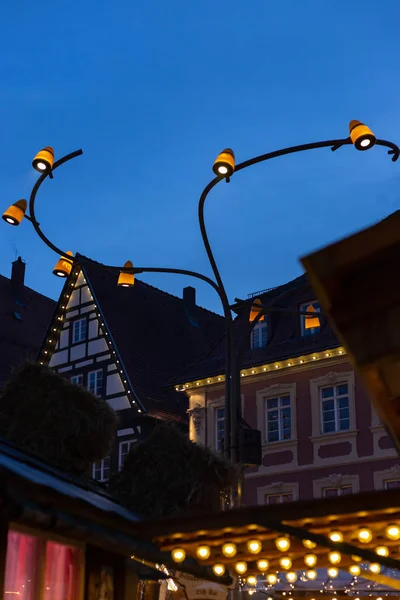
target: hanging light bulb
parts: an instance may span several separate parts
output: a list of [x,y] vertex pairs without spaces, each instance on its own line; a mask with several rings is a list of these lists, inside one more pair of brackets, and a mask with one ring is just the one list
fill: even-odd
[[[124,272],[126,271],[121,271],[119,275],[117,285],[120,287],[132,287],[134,284],[135,278],[134,273]],[[129,260],[124,263],[124,268],[133,268],[133,263]]]
[[312,540],[303,540],[302,542],[305,548],[309,549],[313,549],[315,548],[317,544],[316,543],[311,541]]
[[385,546],[377,546],[375,550],[376,554],[377,554],[380,556],[387,557],[389,554],[389,549]]
[[222,576],[225,572],[225,566],[222,564],[214,564],[212,568],[213,571],[215,575],[220,576]]
[[329,538],[334,542],[342,542],[343,540],[343,534],[339,531],[333,531],[329,534]]
[[269,561],[265,559],[261,559],[257,561],[257,567],[260,571],[265,572],[269,567]]
[[174,562],[180,563],[184,561],[186,557],[186,553],[184,549],[180,548],[176,548],[172,550],[171,555]]
[[260,541],[258,540],[249,540],[247,544],[248,551],[254,554],[258,554],[261,550],[262,549],[262,545]]
[[357,536],[360,542],[365,543],[369,543],[372,539],[372,534],[371,530],[365,527],[362,528],[358,530]]
[[339,572],[337,568],[336,567],[332,567],[327,570],[327,572],[329,577],[331,578],[335,578],[337,577]]
[[254,588],[250,588],[249,590],[248,588],[248,594],[250,595],[252,595],[257,592],[256,591]]
[[340,553],[336,551],[333,551],[329,553],[328,556],[329,561],[333,564],[339,564],[341,561],[341,555]]
[[372,573],[376,574],[379,574],[381,569],[380,564],[376,563],[372,563],[369,565],[369,569]]
[[275,540],[275,544],[278,550],[285,552],[289,550],[290,546],[290,542],[289,538],[282,536],[283,537],[279,537]]
[[245,574],[247,570],[247,563],[243,561],[240,561],[236,563],[234,569],[235,567],[236,572],[240,574]]
[[306,554],[304,557],[304,561],[306,565],[310,567],[314,567],[316,565],[317,561],[317,556],[314,554]]
[[290,571],[286,573],[286,578],[289,583],[293,583],[297,581],[297,573],[293,571]]
[[307,578],[312,581],[314,581],[317,577],[317,572],[314,570],[308,570],[306,573]]
[[248,585],[255,586],[257,583],[257,579],[256,577],[251,575],[252,576],[247,577],[247,581]]
[[361,570],[359,566],[357,565],[352,565],[350,566],[349,566],[348,570],[351,575],[356,576],[360,575]]
[[286,570],[290,569],[290,568],[292,565],[292,559],[291,561],[290,557],[282,557],[281,559],[280,557],[279,563],[282,568]]
[[210,557],[211,551],[210,547],[205,545],[202,545],[198,547],[196,551],[196,554],[199,559],[204,560],[208,559]]
[[387,526],[385,530],[385,534],[388,539],[395,540],[399,540],[400,538],[400,528],[395,524],[391,524]]
[[267,582],[271,585],[275,585],[277,582],[277,577],[276,575],[271,573],[272,574],[268,574],[266,580],[267,578]]
[[228,557],[232,557],[236,555],[237,549],[235,544],[233,543],[225,543],[222,547],[222,551],[225,556]]

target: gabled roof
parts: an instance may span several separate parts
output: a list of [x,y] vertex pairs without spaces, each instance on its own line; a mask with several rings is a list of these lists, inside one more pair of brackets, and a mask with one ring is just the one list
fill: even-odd
[[[288,310],[283,312],[271,311],[266,318],[268,330],[268,343],[264,348],[250,349],[250,340],[247,334],[249,323],[249,304],[243,309],[243,303],[239,300],[233,309],[239,313],[234,322],[234,328],[235,342],[237,350],[245,343],[244,350],[240,364],[242,368],[299,356],[339,346],[338,341],[325,318],[321,317],[321,328],[318,334],[305,337],[301,336],[300,317],[295,311],[300,311],[300,305],[317,299],[305,274],[289,282],[267,291],[257,296],[265,306],[271,303],[276,307],[281,307]],[[224,373],[225,363],[225,335],[209,354],[192,365],[180,374],[174,383],[182,383],[217,375]]]
[[207,354],[222,334],[224,329],[224,318],[197,305],[188,309],[182,299],[172,295],[136,279],[134,288],[118,287],[116,272],[109,271],[101,264],[79,255],[79,260],[97,305],[108,328],[133,387],[134,391],[147,412],[160,416],[177,415],[184,416],[187,406],[187,400],[185,395],[174,390],[171,381],[192,363]]
[[47,327],[50,321],[56,305],[55,301],[25,286],[23,287],[21,296],[16,303],[12,280],[0,275],[0,389],[8,379],[12,369],[28,359],[35,359],[46,332]]

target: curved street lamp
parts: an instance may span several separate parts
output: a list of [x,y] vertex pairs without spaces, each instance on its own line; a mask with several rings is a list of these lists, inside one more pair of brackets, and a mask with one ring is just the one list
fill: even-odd
[[[243,344],[236,355],[233,332],[233,318],[225,287],[213,254],[206,229],[204,211],[206,199],[213,188],[223,180],[228,183],[232,175],[246,168],[271,159],[295,153],[322,148],[330,148],[333,152],[346,145],[353,145],[357,150],[366,151],[375,145],[386,147],[394,162],[398,160],[400,153],[399,146],[389,141],[378,139],[367,126],[358,121],[351,121],[349,127],[350,135],[346,138],[329,140],[293,146],[285,148],[257,156],[236,165],[234,152],[228,148],[222,151],[215,160],[213,170],[216,175],[203,190],[198,203],[198,219],[203,242],[215,280],[200,273],[183,269],[148,267],[134,267],[129,260],[124,266],[103,266],[119,274],[118,285],[130,288],[134,283],[134,274],[146,272],[167,273],[187,275],[201,280],[209,284],[219,294],[225,319],[226,333],[225,394],[225,415],[224,448],[225,454],[233,463],[237,463],[238,453],[239,425],[241,417],[240,386],[240,356],[243,351]],[[27,204],[25,200],[20,200],[7,209],[2,218],[8,223],[15,226],[19,225],[24,217],[31,222],[36,232],[45,244],[61,256],[53,272],[57,276],[64,277],[68,276],[77,260],[70,251],[65,252],[52,243],[42,231],[35,215],[35,203],[37,192],[47,176],[53,179],[53,172],[64,163],[82,154],[82,150],[75,151],[54,162],[54,150],[50,147],[46,147],[37,154],[33,162],[33,167],[41,173],[32,190],[29,201],[29,214],[26,214]],[[261,306],[256,317],[250,322],[247,334],[251,334],[252,329],[273,306]]]

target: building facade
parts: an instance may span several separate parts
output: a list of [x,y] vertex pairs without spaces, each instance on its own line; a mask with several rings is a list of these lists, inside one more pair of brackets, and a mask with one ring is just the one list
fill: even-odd
[[[282,503],[302,499],[338,496],[365,491],[400,487],[400,462],[398,454],[370,402],[357,375],[323,315],[306,277],[302,276],[295,281],[257,296],[263,304],[274,307],[247,338],[247,350],[242,356],[241,385],[243,424],[260,430],[262,435],[262,465],[246,469],[244,499],[247,505]],[[177,384],[185,389],[189,399],[191,415],[190,437],[220,453],[223,447],[225,407],[223,358],[224,344],[220,343],[211,354],[181,377]],[[236,306],[238,314],[235,322],[237,345],[246,337],[250,313],[248,304],[239,301]]]
[[187,428],[187,397],[174,389],[171,378],[207,353],[222,335],[224,324],[222,317],[196,305],[194,288],[185,288],[182,300],[137,280],[132,288],[117,287],[117,276],[102,265],[78,255],[79,266],[74,267],[66,281],[39,355],[39,362],[48,365],[75,384],[86,387],[94,394],[105,398],[118,415],[117,437],[110,455],[93,466],[93,479],[106,482],[112,473],[121,468],[132,444],[146,434],[156,419],[169,419]]

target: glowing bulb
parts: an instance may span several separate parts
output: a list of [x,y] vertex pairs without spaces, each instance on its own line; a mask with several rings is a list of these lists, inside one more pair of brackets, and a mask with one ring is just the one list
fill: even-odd
[[258,554],[261,550],[262,549],[262,545],[260,541],[258,540],[249,540],[247,544],[248,551],[254,554]]
[[271,585],[275,585],[277,582],[277,576],[274,574],[271,574],[267,575],[267,582]]
[[223,554],[227,557],[234,557],[237,551],[236,545],[232,543],[227,543],[222,546],[222,550]]
[[255,586],[257,583],[257,578],[254,576],[249,576],[247,579],[247,581],[248,585]]
[[331,578],[335,578],[337,577],[339,572],[337,568],[336,567],[332,567],[327,570],[327,572],[329,577]]
[[250,595],[253,595],[256,591],[254,588],[250,588],[248,591],[249,596]]
[[247,565],[246,562],[240,561],[235,564],[235,569],[237,573],[242,574],[246,573],[247,569]]
[[290,571],[286,573],[286,578],[289,583],[293,583],[296,582],[297,578],[297,576],[296,572],[292,571]]
[[343,540],[343,534],[340,532],[338,531],[334,531],[329,534],[329,538],[334,542],[342,542]]
[[329,561],[333,564],[339,564],[341,561],[341,555],[340,553],[336,551],[333,551],[329,553],[328,557]]
[[316,565],[317,561],[317,556],[313,554],[307,554],[306,556],[305,554],[304,560],[305,564],[310,567],[314,567]]
[[358,536],[359,541],[363,543],[367,543],[371,541],[373,536],[371,530],[367,528],[361,528],[358,532],[357,536]]
[[287,570],[292,566],[292,560],[288,557],[282,557],[279,561],[280,566],[284,569]]
[[372,573],[376,574],[379,574],[381,569],[380,565],[377,563],[372,563],[369,565],[369,569]]
[[36,166],[39,170],[43,171],[46,170],[47,166],[42,162],[38,162],[37,164],[36,162]]
[[389,555],[389,549],[385,546],[378,546],[375,550],[376,553],[381,556],[386,557]]
[[317,577],[317,572],[314,570],[308,570],[306,573],[307,578],[312,581],[316,579]]
[[313,549],[318,545],[310,540],[303,540],[303,544],[305,548],[309,549]]
[[397,525],[393,524],[391,524],[385,529],[385,533],[386,537],[392,540],[398,540],[400,537],[400,529]]
[[361,570],[359,566],[357,565],[351,565],[348,569],[349,573],[354,576],[356,576],[360,575]]
[[197,557],[202,560],[204,560],[208,559],[211,553],[210,547],[205,545],[201,545],[203,546],[199,546],[196,551]]
[[275,542],[277,549],[281,551],[285,551],[289,550],[290,546],[290,540],[286,537],[280,537],[276,539]]
[[357,563],[361,562],[362,560],[362,558],[358,556],[354,555],[351,555],[352,560]]
[[369,139],[365,139],[361,141],[360,144],[363,147],[368,147],[371,143],[371,141]]
[[227,167],[223,166],[219,166],[218,168],[218,172],[223,175],[227,174],[228,170]]
[[225,572],[225,566],[222,564],[214,564],[212,568],[215,575],[220,576],[222,576]]
[[186,551],[180,548],[175,548],[177,549],[172,550],[171,555],[174,562],[180,563],[184,561],[186,557]]
[[260,571],[264,572],[265,571],[269,568],[269,561],[265,559],[260,559],[257,563],[257,567]]

